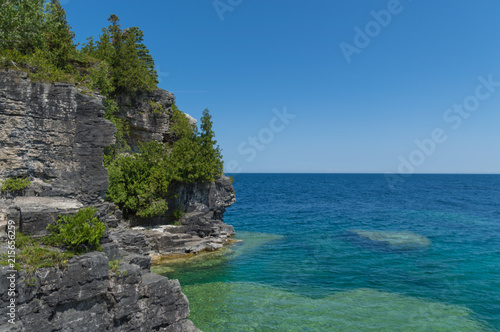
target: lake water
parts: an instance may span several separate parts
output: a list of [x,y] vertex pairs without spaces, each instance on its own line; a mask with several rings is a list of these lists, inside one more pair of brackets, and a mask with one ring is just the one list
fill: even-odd
[[235,226],[237,237],[245,241],[208,256],[202,255],[185,263],[175,263],[155,268],[155,271],[180,280],[184,292],[190,301],[191,319],[203,332],[245,331],[500,331],[500,175],[411,175],[393,187],[384,175],[351,174],[236,174],[234,184],[238,201],[226,211],[225,222]]

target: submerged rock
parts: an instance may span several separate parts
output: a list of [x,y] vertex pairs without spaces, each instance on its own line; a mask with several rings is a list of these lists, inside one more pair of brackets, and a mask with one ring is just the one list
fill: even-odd
[[216,242],[208,245],[215,245],[215,250],[206,250],[198,253],[194,252],[187,254],[178,254],[158,256],[153,255],[151,271],[155,273],[171,277],[176,273],[182,273],[182,271],[192,271],[203,270],[205,273],[211,269],[221,270],[221,267],[229,261],[233,260],[242,255],[252,253],[260,247],[272,241],[280,240],[284,236],[274,234],[240,231],[235,238],[230,239],[229,244],[234,244],[234,246],[224,246],[218,247]]
[[338,292],[322,298],[312,298],[278,288],[249,282],[215,282],[184,286],[183,290],[189,298],[192,311],[191,319],[200,329],[208,331],[261,331],[271,326],[273,331],[293,332],[306,331],[488,331],[487,325],[475,318],[474,312],[465,307],[393,293],[364,288]]
[[360,237],[365,239],[395,247],[410,248],[425,247],[430,245],[431,241],[427,238],[418,234],[410,232],[381,231],[354,230],[351,231]]

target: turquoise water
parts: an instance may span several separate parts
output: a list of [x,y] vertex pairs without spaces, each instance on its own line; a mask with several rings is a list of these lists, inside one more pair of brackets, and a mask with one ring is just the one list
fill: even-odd
[[244,241],[218,253],[209,260],[205,257],[157,268],[159,272],[171,278],[178,278],[190,302],[192,320],[203,332],[236,331],[500,331],[500,176],[464,175],[413,175],[395,187],[389,187],[384,175],[286,174],[237,174],[234,182],[238,201],[226,212],[225,221],[235,226],[237,237]]

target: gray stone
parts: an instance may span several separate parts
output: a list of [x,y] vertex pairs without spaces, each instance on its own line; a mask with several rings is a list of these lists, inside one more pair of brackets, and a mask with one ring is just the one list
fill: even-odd
[[108,243],[104,244],[102,246],[103,251],[108,259],[109,260],[120,260],[122,257],[118,244],[113,242]]
[[125,259],[131,264],[139,266],[141,269],[149,271],[151,266],[151,256],[147,255],[128,254]]
[[[94,252],[72,258],[67,270],[62,271],[55,268],[48,269],[42,277],[38,276],[35,286],[28,286],[25,281],[26,276],[21,273],[16,280],[17,296],[17,320],[14,328],[7,321],[6,310],[9,299],[6,292],[2,292],[0,303],[0,331],[142,331],[198,331],[188,319],[189,313],[188,303],[177,280],[171,280],[142,269],[138,265],[124,263],[120,264],[118,274],[109,271],[108,260],[104,253]],[[0,269],[0,286],[3,290],[8,288],[7,282],[8,268],[4,267]]]
[[78,200],[62,197],[16,197],[10,202],[7,215],[7,219],[14,220],[19,225],[22,232],[27,235],[35,235],[39,236],[49,234],[46,230],[47,225],[55,222],[59,215],[75,214],[83,205]]
[[109,237],[123,249],[130,252],[134,253],[143,254],[148,254],[151,250],[151,246],[148,240],[144,234],[139,231],[135,231],[131,229],[126,228],[122,225],[117,228],[110,231]]
[[[128,142],[133,152],[138,152],[139,143],[154,140],[161,142],[170,142],[175,140],[175,136],[170,133],[170,120],[172,116],[172,111],[171,107],[174,100],[174,95],[167,91],[158,89],[151,92],[144,92],[134,96],[128,95],[120,95],[117,99],[121,111],[118,116],[126,120],[130,126]],[[155,104],[156,107],[160,106],[161,110],[156,109],[151,104]]]
[[108,184],[108,174],[102,163],[103,148],[114,143],[115,126],[103,118],[104,110],[101,97],[96,98],[78,93],[74,86],[66,84],[32,83],[24,74],[14,71],[0,71],[0,122],[2,129],[0,133],[0,180],[22,176],[31,178],[32,185],[22,193],[29,196],[54,196],[74,198],[85,204],[94,204],[103,200]]
[[189,121],[189,122],[191,125],[195,125],[197,124],[197,120],[190,115],[186,113],[184,113],[184,114]]
[[218,243],[212,242],[211,242],[207,244],[207,249],[211,250],[209,251],[215,251],[213,250],[219,249],[223,247],[223,245]]

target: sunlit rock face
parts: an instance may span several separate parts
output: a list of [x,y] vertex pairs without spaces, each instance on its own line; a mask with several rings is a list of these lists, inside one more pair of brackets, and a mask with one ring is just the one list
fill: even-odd
[[431,241],[427,238],[418,234],[410,232],[382,231],[353,230],[351,232],[363,239],[367,239],[376,243],[387,245],[394,248],[403,248],[407,249],[416,248],[426,247],[431,245]]
[[75,86],[63,83],[33,83],[24,72],[8,71],[0,71],[0,180],[19,177],[29,177],[32,183],[23,196],[63,197],[77,199],[82,203],[90,205],[102,202],[108,187],[108,174],[103,165],[103,148],[114,143],[114,136],[116,129],[112,123],[104,118],[104,109],[100,96],[92,97],[79,93]]
[[101,95],[90,96],[80,93],[78,88],[73,85],[64,83],[33,83],[23,71],[0,71],[0,182],[14,178],[27,178],[32,182],[24,190],[12,193],[1,191],[0,196],[0,226],[5,225],[7,220],[13,220],[24,234],[36,236],[47,235],[46,226],[57,219],[58,215],[63,215],[75,213],[84,206],[96,206],[102,213],[101,217],[106,221],[113,210],[104,200],[108,185],[108,173],[103,164],[103,149],[114,143],[115,126],[104,118],[104,108]]

